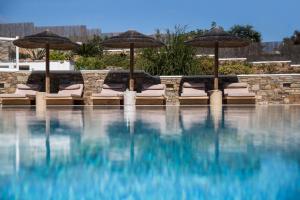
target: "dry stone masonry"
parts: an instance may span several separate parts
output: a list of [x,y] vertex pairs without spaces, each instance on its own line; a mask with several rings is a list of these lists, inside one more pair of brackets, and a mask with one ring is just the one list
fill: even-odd
[[[256,93],[257,100],[257,104],[300,104],[300,74],[256,74],[254,75],[222,76],[220,78],[220,88],[222,89],[226,83],[237,82],[247,82],[250,86],[250,90]],[[89,98],[92,93],[100,92],[102,88],[103,83],[128,83],[128,72],[124,71],[94,70],[95,71],[51,72],[51,92],[57,92],[59,84],[64,83],[84,83],[84,104],[90,104]],[[203,82],[206,84],[206,90],[211,90],[212,88],[213,76],[165,76],[155,77],[141,71],[135,72],[136,89],[139,93],[143,83],[161,83],[166,84],[167,105],[177,105],[181,87],[184,81]],[[17,83],[34,83],[44,85],[45,76],[43,72],[0,72],[0,93],[12,93],[15,91]]]

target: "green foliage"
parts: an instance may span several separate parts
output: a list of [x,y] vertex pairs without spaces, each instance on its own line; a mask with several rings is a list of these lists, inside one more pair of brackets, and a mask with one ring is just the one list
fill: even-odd
[[300,31],[295,30],[297,31],[294,32],[294,36],[293,34],[292,39],[296,45],[299,45],[300,43]]
[[140,60],[138,64],[147,72],[154,75],[188,75],[189,71],[195,65],[194,59],[195,53],[195,49],[184,44],[184,41],[187,40],[186,27],[182,27],[176,26],[174,32],[167,30],[163,38],[159,32],[157,32],[156,36],[163,39],[166,46],[159,49],[145,49],[141,51]]
[[79,57],[75,62],[75,68],[78,70],[84,70],[82,69],[88,70],[105,69],[108,67],[118,67],[125,68],[125,69],[129,68],[129,56],[128,56],[124,54],[106,54],[101,57]]
[[300,44],[300,31],[296,30],[295,32],[294,30],[294,34],[290,37],[287,37],[283,39],[284,46],[285,45],[292,45],[296,44],[296,45]]
[[260,43],[262,39],[261,33],[255,30],[254,31],[254,27],[250,25],[234,25],[233,28],[232,26],[228,32],[239,37],[247,39],[253,42],[256,42]]
[[56,60],[60,61],[65,60],[69,60],[73,57],[72,56],[69,52],[60,51],[56,50],[52,50],[51,52],[50,50],[50,60]]
[[80,56],[87,57],[101,57],[103,54],[103,49],[101,45],[102,38],[99,36],[94,35],[93,39],[89,40],[85,43],[83,43],[80,47],[75,50],[74,49],[74,53]]
[[212,58],[206,57],[195,58],[195,67],[191,68],[189,75],[202,75],[202,74],[206,75],[213,74],[214,68],[214,60]]
[[[30,54],[24,53],[19,53],[19,59],[26,59],[31,58]],[[15,52],[14,53],[15,55]]]
[[254,70],[249,66],[244,64],[238,63],[234,63],[230,64],[225,64],[220,66],[219,69],[219,73],[225,75],[229,75],[246,74],[250,74],[254,72]]
[[46,50],[44,49],[28,49],[27,51],[30,58],[30,59],[35,60],[43,60],[46,55]]
[[129,56],[123,53],[119,54],[105,54],[101,59],[105,66],[116,67],[121,67],[125,69],[128,69],[130,64],[130,61]]
[[79,57],[75,62],[75,68],[78,70],[92,70],[101,69],[105,69],[103,61],[100,58],[96,57]]
[[[158,29],[155,35],[156,38],[164,42],[167,45],[158,49],[148,48],[140,50],[136,50],[135,63],[136,69],[141,69],[153,75],[192,75],[213,74],[214,60],[208,57],[196,57],[196,49],[186,45],[183,42],[198,35],[204,34],[207,30],[203,29],[204,30],[199,29],[191,32],[186,32],[186,27],[177,26],[174,31],[167,30],[166,33],[161,33]],[[117,67],[125,69],[129,69],[129,55],[123,54],[103,54],[100,42],[95,39],[94,41],[90,41],[77,52],[79,56],[75,63],[76,69],[105,69],[109,67]],[[220,67],[220,74],[248,74],[253,72],[253,69],[249,66],[239,63],[229,63],[231,64],[226,64]],[[241,37],[245,37],[254,36],[248,33],[250,32],[255,32],[251,26],[236,26],[232,28],[233,33]],[[260,40],[260,34],[258,33],[259,38],[254,40]],[[217,26],[214,22],[211,26]],[[92,49],[97,49],[101,51],[95,51]]]

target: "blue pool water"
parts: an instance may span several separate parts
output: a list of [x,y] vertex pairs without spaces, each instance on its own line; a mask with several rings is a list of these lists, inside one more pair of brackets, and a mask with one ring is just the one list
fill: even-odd
[[57,200],[64,199],[165,199],[255,199],[259,200],[274,199],[300,199],[300,106],[259,106],[255,107],[224,107],[222,111],[204,107],[140,107],[135,110],[126,110],[114,108],[52,108],[45,114],[29,109],[16,109],[8,108],[0,110],[0,199],[28,199],[32,200],[51,199]]

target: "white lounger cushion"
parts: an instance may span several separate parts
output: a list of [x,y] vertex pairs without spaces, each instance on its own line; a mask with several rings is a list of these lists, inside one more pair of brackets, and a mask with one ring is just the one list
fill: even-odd
[[40,86],[36,84],[17,84],[17,89],[24,90],[39,90],[40,88]]
[[246,83],[231,83],[225,86],[226,90],[228,88],[248,88],[248,84]]
[[250,93],[248,90],[248,88],[229,88],[231,89],[226,89],[224,90],[224,94],[225,96],[234,97],[255,97],[255,94],[254,93]]
[[36,96],[37,91],[33,90],[21,90],[17,88],[15,94],[29,96]]
[[143,90],[164,90],[165,89],[165,85],[163,84],[154,84],[156,85],[150,84],[144,84],[143,86]]
[[81,88],[81,84],[70,84],[72,85],[68,84],[70,85],[64,84],[63,84],[59,86],[59,90],[77,90]]
[[248,88],[248,84],[246,83],[231,83],[227,85],[224,90],[224,95],[230,97],[255,97],[255,94],[250,92],[249,92]]
[[16,94],[0,94],[0,98],[26,98],[26,95]]
[[164,96],[165,94],[165,90],[160,90],[157,89],[153,90],[145,90],[140,93],[135,94],[140,97],[157,97]]
[[66,94],[52,93],[48,94],[46,94],[46,97],[55,98],[64,98],[75,97],[79,97],[81,96],[70,94],[72,95]]
[[0,94],[0,97],[3,98],[24,98],[30,96],[36,96],[36,92],[39,90],[40,86],[35,84],[17,84],[17,87],[15,93],[11,94]]
[[103,84],[102,88],[105,89],[121,89],[125,90],[125,85],[121,83],[110,83],[106,84]]
[[123,96],[125,89],[125,85],[121,83],[110,83],[106,84],[103,84],[102,89],[100,93],[93,93],[92,96],[95,97],[118,97]]
[[75,97],[81,97],[83,92],[83,84],[75,84],[67,85],[63,84],[65,85],[60,85],[59,87],[60,89],[58,93],[59,97],[65,96],[68,97],[72,96]]
[[181,95],[181,96],[190,97],[195,97],[199,96],[200,97],[207,96],[207,92],[206,94],[205,90],[200,89],[196,88],[183,88]]
[[188,82],[184,82],[183,84],[183,88],[203,88],[204,89],[205,88],[205,84],[203,83],[198,83]]
[[97,97],[110,97],[123,96],[123,94],[124,90],[122,89],[107,89],[103,88],[101,92],[102,93],[93,93],[92,96]]
[[137,96],[140,97],[161,97],[165,95],[165,85],[163,84],[154,84],[156,85],[150,84],[144,84],[143,87],[143,89],[141,93],[137,93]]

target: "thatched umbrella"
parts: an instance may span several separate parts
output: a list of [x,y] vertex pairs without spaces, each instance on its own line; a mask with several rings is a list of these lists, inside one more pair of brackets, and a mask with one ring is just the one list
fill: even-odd
[[78,47],[78,44],[74,43],[66,37],[62,37],[53,33],[50,31],[46,30],[46,31],[32,35],[26,36],[23,38],[18,39],[14,41],[13,40],[13,44],[19,47],[24,48],[34,49],[37,48],[45,48],[46,50],[46,72],[45,89],[46,93],[50,93],[50,82],[49,63],[49,59],[50,49],[59,50],[70,50],[74,49]]
[[215,58],[214,79],[214,90],[218,90],[218,82],[219,54],[219,48],[231,48],[244,47],[249,45],[249,41],[230,34],[229,33],[224,31],[225,30],[221,27],[215,27],[211,29],[211,30],[204,34],[200,36],[198,36],[191,40],[185,42],[185,44],[196,47],[213,48],[215,49]]
[[132,92],[134,88],[133,69],[134,71],[134,48],[155,48],[164,46],[165,45],[161,42],[149,36],[147,36],[138,32],[133,30],[129,30],[117,36],[115,36],[103,41],[101,44],[105,47],[110,48],[130,48],[130,75],[129,80],[130,78],[129,84],[129,88]]

